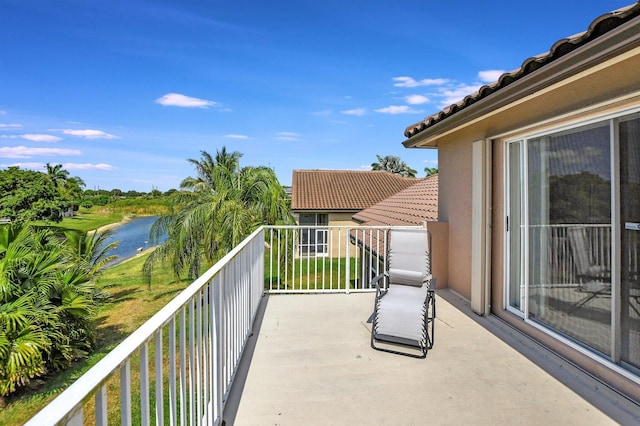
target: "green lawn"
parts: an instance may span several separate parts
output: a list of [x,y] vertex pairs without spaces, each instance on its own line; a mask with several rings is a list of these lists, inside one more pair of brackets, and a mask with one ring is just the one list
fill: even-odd
[[[269,253],[265,253],[265,289],[269,289],[272,284],[274,288],[292,290],[332,290],[345,289],[347,280],[347,262],[345,258],[336,258],[332,259],[319,257],[296,259],[285,269],[282,264],[279,271],[276,264],[270,266]],[[359,282],[360,274],[356,269],[358,259],[350,258],[349,288],[355,288]]]
[[89,210],[81,208],[74,217],[64,218],[62,222],[53,224],[41,222],[34,222],[38,226],[48,226],[60,228],[77,230],[87,232],[109,224],[116,223],[122,221],[125,216],[123,213],[117,212],[99,212],[94,208]]

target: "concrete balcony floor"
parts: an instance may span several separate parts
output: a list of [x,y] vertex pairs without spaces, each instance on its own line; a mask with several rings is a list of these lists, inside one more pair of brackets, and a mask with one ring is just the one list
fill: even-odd
[[479,317],[471,313],[466,301],[450,291],[437,292],[437,314],[434,346],[425,359],[417,359],[376,351],[370,347],[370,325],[367,321],[373,309],[374,294],[275,295],[267,296],[266,305],[250,343],[227,406],[226,424],[244,425],[453,425],[457,424],[584,425],[636,424],[639,407],[547,350],[493,317]]

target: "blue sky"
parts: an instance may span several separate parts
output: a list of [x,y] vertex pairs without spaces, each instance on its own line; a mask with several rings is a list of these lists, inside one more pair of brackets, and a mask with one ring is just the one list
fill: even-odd
[[424,177],[424,167],[437,167],[437,151],[403,148],[404,129],[497,79],[500,73],[518,68],[526,58],[548,51],[556,40],[584,31],[597,16],[630,4],[632,0],[493,1],[331,0],[316,1],[68,0],[0,0],[0,168],[12,166],[43,171],[46,163],[61,164],[74,176],[81,176],[89,189],[162,190],[178,188],[181,180],[196,173],[187,158],[199,159],[202,149],[213,154],[222,147],[242,152],[241,165],[271,165],[284,185],[290,185],[293,169],[368,169],[378,155],[397,155]]

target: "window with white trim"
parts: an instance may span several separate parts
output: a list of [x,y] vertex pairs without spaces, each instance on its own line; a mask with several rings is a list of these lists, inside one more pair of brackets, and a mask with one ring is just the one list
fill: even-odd
[[309,255],[326,256],[328,253],[328,214],[323,214],[315,213],[311,214],[307,213],[301,213],[299,217],[299,223],[302,228],[300,231],[299,248],[299,255]]

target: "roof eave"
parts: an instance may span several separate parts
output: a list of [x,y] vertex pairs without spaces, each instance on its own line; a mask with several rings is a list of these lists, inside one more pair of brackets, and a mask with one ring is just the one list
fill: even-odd
[[441,119],[434,119],[432,123],[418,122],[414,126],[423,125],[424,129],[414,134],[401,143],[407,148],[436,148],[441,137],[448,134],[512,103],[523,99],[547,87],[560,82],[589,68],[606,61],[640,44],[640,15],[624,24],[592,40],[587,43],[502,87],[498,87],[490,94],[465,107],[460,108]]

